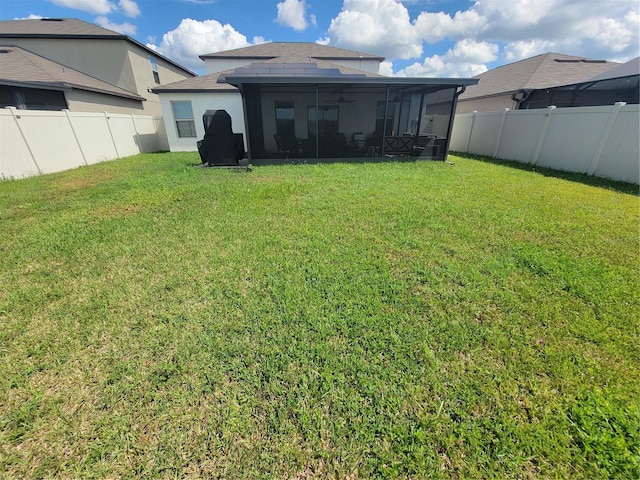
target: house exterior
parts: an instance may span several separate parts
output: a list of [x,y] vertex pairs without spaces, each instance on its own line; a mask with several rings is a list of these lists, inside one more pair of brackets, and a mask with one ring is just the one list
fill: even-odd
[[[77,19],[44,18],[24,20],[0,21],[0,50],[7,52],[0,55],[0,92],[6,105],[10,98],[17,108],[28,108],[29,104],[14,101],[25,94],[45,99],[54,106],[60,104],[60,95],[64,96],[64,101],[70,110],[94,112],[107,110],[114,113],[133,113],[153,115],[162,115],[162,110],[158,96],[150,91],[153,86],[196,77],[194,73],[127,36]],[[28,67],[27,58],[34,59],[39,68]]]
[[153,88],[160,98],[171,150],[192,151],[196,149],[196,141],[204,135],[204,124],[200,121],[205,111],[223,109],[231,115],[234,132],[243,133],[252,163],[264,162],[330,159],[373,156],[422,154],[429,158],[445,159],[457,98],[466,86],[478,83],[472,79],[441,79],[385,77],[376,73],[384,57],[310,43],[274,43],[203,55],[208,75]]
[[0,47],[0,108],[10,106],[23,110],[50,110],[91,111],[97,107],[102,111],[108,110],[113,113],[142,111],[144,98],[119,87],[95,78],[15,46]]
[[555,53],[547,53],[499,67],[473,77],[478,80],[477,85],[470,86],[459,98],[457,113],[465,113],[489,111],[500,111],[506,108],[513,110],[519,109],[521,104],[532,90],[542,89],[581,82],[616,67],[619,63],[585,58]]

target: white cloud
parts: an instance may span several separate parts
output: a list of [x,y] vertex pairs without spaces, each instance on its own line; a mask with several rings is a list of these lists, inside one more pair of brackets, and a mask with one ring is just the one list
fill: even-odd
[[[390,63],[380,69],[386,72],[401,59],[420,59],[416,62],[395,73],[396,75],[439,74],[446,76],[469,74],[476,75],[494,61],[510,62],[547,52],[555,52],[611,60],[627,60],[640,55],[640,15],[637,0],[599,0],[586,5],[583,0],[470,0],[468,8],[452,13],[446,13],[433,8],[434,2],[413,0],[344,0],[342,10],[332,19],[326,36],[316,42],[384,55]],[[411,18],[407,6],[414,12],[421,4],[423,9]],[[427,56],[421,60],[424,51]]]
[[70,8],[97,14],[104,15],[111,13],[114,9],[114,4],[108,0],[47,0],[59,6]]
[[378,73],[381,75],[390,76],[394,76],[393,67],[393,63],[390,61],[386,61],[386,60],[380,63]]
[[94,23],[100,26],[123,34],[133,36],[137,31],[137,27],[134,25],[126,22],[121,24],[113,23],[106,17],[101,16],[94,18]]
[[25,17],[17,17],[13,19],[16,20],[25,20],[34,19],[38,19],[47,18],[40,15],[34,14],[30,14],[29,16]]
[[118,4],[114,1],[106,0],[47,0],[50,2],[63,7],[84,11],[100,15],[105,15],[116,12],[122,12],[126,17],[135,18],[141,13],[137,3],[133,0],[119,0]]
[[277,4],[277,15],[276,22],[282,25],[287,26],[299,31],[306,29],[308,24],[305,17],[306,5],[304,0],[285,0]]
[[534,40],[530,41],[520,41],[507,43],[503,48],[503,57],[508,62],[512,62],[548,52],[553,51],[553,47],[549,42],[542,40]]
[[328,38],[331,44],[355,50],[370,52],[375,52],[381,55],[396,58],[414,58],[422,55],[422,42],[417,36],[415,27],[411,22],[407,8],[397,0],[344,0],[343,7],[338,16],[332,19],[328,31]]
[[448,61],[455,61],[459,63],[467,62],[476,63],[487,63],[495,61],[500,47],[496,44],[483,41],[479,42],[468,39],[463,39],[455,44],[453,48],[448,51],[445,57]]
[[136,2],[132,0],[120,0],[118,4],[120,9],[127,17],[134,18],[138,16],[141,12]]
[[485,64],[463,63],[458,63],[447,61],[447,55],[441,56],[435,55],[430,57],[425,58],[422,63],[415,63],[403,69],[394,75],[396,76],[417,77],[432,77],[455,78],[466,78],[475,76],[488,70]]
[[[246,37],[228,24],[223,25],[215,20],[209,20],[199,21],[188,18],[181,21],[177,28],[164,34],[160,45],[147,45],[148,47],[158,51],[165,56],[193,70],[203,69],[204,65],[199,56],[209,53],[243,47],[250,45]],[[254,37],[254,43],[264,43],[264,39],[260,37]]]
[[426,58],[421,62],[416,62],[393,74],[393,76],[414,77],[440,77],[449,78],[456,77],[461,78],[472,77],[488,70],[486,63],[496,60],[499,46],[488,42],[477,42],[470,40],[462,40],[457,43],[443,55],[434,55]]

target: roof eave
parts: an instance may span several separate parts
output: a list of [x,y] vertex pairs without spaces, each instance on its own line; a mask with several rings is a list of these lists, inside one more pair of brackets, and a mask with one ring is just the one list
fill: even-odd
[[62,82],[44,82],[24,81],[4,79],[0,79],[0,85],[13,87],[32,88],[46,90],[67,91],[71,90],[71,86]]
[[66,91],[70,91],[74,89],[79,90],[86,91],[138,101],[146,101],[145,98],[137,95],[114,92],[102,89],[79,85],[66,82],[44,82],[20,81],[0,79],[0,85],[47,90]]
[[435,85],[466,86],[478,84],[478,79],[466,78],[431,78],[409,77],[372,77],[356,75],[351,76],[345,75],[339,77],[331,76],[284,76],[236,75],[221,75],[217,82],[222,83],[228,83],[237,86],[241,84],[342,84],[346,83],[353,84],[387,85],[396,85],[400,86],[407,85]]
[[166,93],[229,93],[227,92],[237,93],[238,89],[230,84],[228,88],[218,88],[214,89],[208,88],[163,88],[152,88],[151,92],[155,94]]
[[239,59],[244,60],[268,60],[278,58],[278,56],[270,55],[249,56],[245,55],[224,55],[213,53],[211,54],[207,54],[199,55],[199,58],[203,60],[208,59],[224,59],[226,60],[231,59],[235,60]]

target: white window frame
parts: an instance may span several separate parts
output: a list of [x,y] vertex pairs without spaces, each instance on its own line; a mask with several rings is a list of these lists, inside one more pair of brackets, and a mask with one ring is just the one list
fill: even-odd
[[[192,105],[190,100],[176,100],[170,102],[175,125],[178,138],[196,138],[197,136]],[[176,115],[176,105],[180,104],[188,104],[190,117],[179,111]]]

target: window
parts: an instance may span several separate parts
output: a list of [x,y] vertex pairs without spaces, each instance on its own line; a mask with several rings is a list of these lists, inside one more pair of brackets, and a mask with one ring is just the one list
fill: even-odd
[[195,123],[193,119],[193,115],[192,106],[190,101],[175,101],[171,102],[173,113],[178,135],[181,138],[196,137]]
[[156,84],[160,84],[160,80],[158,71],[158,67],[156,59],[153,57],[149,57],[150,61],[154,80]]
[[317,126],[319,138],[330,136],[337,136],[339,130],[338,127],[338,106],[320,106],[316,112],[316,106],[308,106],[308,132],[309,136],[316,136],[316,123]]
[[64,92],[52,90],[13,87],[9,86],[0,86],[0,108],[8,106],[13,106],[18,109],[33,110],[53,110],[57,111],[68,108],[65,97]]
[[276,102],[275,105],[276,129],[277,134],[283,137],[295,137],[295,127],[294,102]]
[[386,123],[385,120],[385,103],[386,102],[382,101],[377,102],[376,117],[376,131],[381,133],[385,128],[386,135],[391,135],[393,128],[393,120],[395,112],[395,103],[391,102],[387,103],[387,110]]

